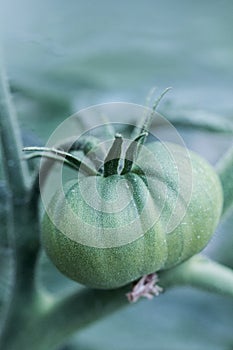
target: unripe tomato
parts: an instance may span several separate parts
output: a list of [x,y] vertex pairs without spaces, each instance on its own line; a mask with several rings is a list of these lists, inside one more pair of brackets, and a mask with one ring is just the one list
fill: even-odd
[[50,258],[61,272],[72,279],[82,284],[95,288],[106,289],[117,288],[137,279],[144,275],[172,267],[189,258],[203,249],[211,238],[220,218],[222,205],[222,191],[219,179],[214,170],[206,161],[196,154],[177,145],[169,143],[162,143],[156,141],[144,146],[136,161],[128,171],[117,171],[94,176],[87,175],[68,182],[62,190],[58,191],[52,199],[44,216],[42,228],[42,236],[43,244]]

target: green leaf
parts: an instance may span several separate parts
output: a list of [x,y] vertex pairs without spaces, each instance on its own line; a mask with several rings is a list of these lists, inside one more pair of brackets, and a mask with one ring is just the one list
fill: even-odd
[[216,167],[222,184],[224,197],[224,201],[222,214],[224,214],[229,210],[233,208],[233,147],[231,147],[218,163]]
[[[100,321],[91,327],[79,333],[76,339],[78,345],[85,344],[86,348],[92,350],[127,350],[131,349],[138,350],[144,349],[149,350],[157,349],[162,350],[222,350],[232,349],[233,341],[232,329],[233,325],[232,300],[225,299],[221,297],[204,292],[196,291],[189,288],[178,288],[158,297],[151,301],[146,300],[141,302],[134,306],[122,310],[110,317]],[[76,348],[82,349],[82,345]]]

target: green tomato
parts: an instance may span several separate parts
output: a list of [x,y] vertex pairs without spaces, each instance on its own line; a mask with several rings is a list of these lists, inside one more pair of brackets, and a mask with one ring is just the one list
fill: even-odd
[[62,190],[58,191],[52,199],[44,216],[42,227],[42,240],[47,253],[53,262],[63,274],[80,283],[95,288],[106,289],[117,288],[137,279],[144,275],[172,267],[193,256],[204,248],[212,236],[220,218],[222,206],[222,191],[219,179],[214,170],[206,161],[196,154],[177,145],[169,143],[153,142],[145,146],[139,154],[137,159],[127,171],[119,171],[119,165],[110,161],[116,172],[109,167],[105,173],[91,176],[87,175],[68,182]]

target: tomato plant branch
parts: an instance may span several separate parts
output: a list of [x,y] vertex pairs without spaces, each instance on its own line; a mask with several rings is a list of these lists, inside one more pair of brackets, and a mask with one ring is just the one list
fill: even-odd
[[10,235],[10,244],[12,249],[12,253],[14,261],[14,269],[13,273],[12,284],[9,301],[6,306],[4,321],[2,325],[0,340],[0,349],[7,349],[7,345],[12,337],[12,332],[16,336],[19,325],[24,323],[32,317],[34,304],[37,303],[39,290],[36,284],[36,276],[35,269],[40,246],[39,239],[39,218],[33,208],[35,204],[30,202],[22,204],[22,202],[18,205],[13,206],[12,214],[9,214],[9,219],[11,220],[9,233]]
[[[122,288],[104,291],[85,288],[81,291],[65,297],[60,300],[55,302],[51,308],[44,314],[41,320],[41,327],[38,327],[38,332],[43,332],[41,341],[45,341],[48,348],[53,350],[75,332],[80,330],[92,323],[109,315],[121,308],[130,305],[125,295],[132,288],[130,284]],[[227,296],[233,297],[233,271],[230,269],[201,256],[197,255],[185,262],[169,270],[159,272],[159,284],[165,291],[171,287],[180,286],[192,286],[199,289]],[[49,334],[43,330],[50,329]],[[40,333],[37,334],[39,340]]]
[[25,194],[25,191],[29,182],[29,177],[27,165],[22,159],[21,154],[22,145],[18,123],[16,117],[16,113],[14,107],[12,103],[8,84],[6,75],[2,61],[0,56],[0,139],[2,147],[3,159],[3,163],[6,177],[10,188],[13,194],[14,198],[18,199]]
[[160,279],[159,285],[165,288],[169,288],[173,286],[183,286],[185,285],[194,287],[199,289],[218,294],[225,296],[233,297],[233,271],[229,268],[200,255],[196,255],[187,261],[169,270],[161,272],[159,275]]
[[119,289],[109,290],[98,290],[86,288],[57,302],[48,312],[43,322],[49,326],[52,325],[50,334],[48,334],[48,341],[51,342],[49,349],[59,345],[68,337],[76,332],[88,326],[94,322],[108,316],[122,308],[129,305],[129,303],[125,295],[129,287],[127,286]]
[[[10,345],[13,340],[12,333],[14,334],[15,342],[19,341],[18,333],[21,325],[23,325],[34,316],[35,307],[39,307],[39,299],[41,299],[36,281],[36,274],[35,270],[40,247],[39,234],[40,230],[39,219],[39,211],[37,207],[37,203],[28,200],[13,206],[10,229],[11,246],[13,252],[14,264],[14,268],[12,286],[9,302],[7,306],[0,338],[0,349],[11,349]],[[16,346],[11,348],[16,350]],[[36,316],[40,312],[37,311]]]
[[8,235],[7,231],[11,220],[10,221],[10,216],[7,214],[10,212],[11,198],[9,191],[5,183],[6,182],[0,181],[0,221],[1,225],[0,240],[0,248],[8,248],[9,246]]
[[[29,189],[29,182],[30,180],[27,165],[22,158],[21,154],[22,145],[19,128],[6,77],[3,64],[0,64],[0,138],[2,149],[4,170],[10,194],[10,199],[8,217],[7,235],[11,245],[14,262],[14,266],[12,288],[10,295],[10,299],[7,305],[0,342],[2,345],[12,337],[12,328],[17,327],[17,324],[23,320],[26,306],[29,310],[37,293],[35,283],[35,266],[40,245],[39,240],[39,211],[36,203],[30,202]],[[5,350],[5,345],[0,347]]]
[[[3,64],[0,64],[0,134],[2,146],[4,166],[9,189],[12,197],[11,204],[11,212],[9,213],[11,220],[11,225],[9,225],[9,238],[11,241],[16,263],[16,277],[17,275],[17,269],[22,270],[26,263],[21,266],[21,262],[28,257],[23,253],[27,252],[32,255],[34,260],[34,254],[38,247],[38,240],[36,231],[32,233],[34,226],[38,227],[38,211],[37,204],[30,203],[28,192],[29,192],[29,175],[27,165],[23,160],[21,151],[22,145],[19,128],[16,115],[12,101]],[[26,271],[21,277],[22,280],[27,274]]]

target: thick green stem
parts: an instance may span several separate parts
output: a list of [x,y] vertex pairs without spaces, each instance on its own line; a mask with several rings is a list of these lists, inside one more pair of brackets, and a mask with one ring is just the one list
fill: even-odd
[[23,313],[24,319],[18,320],[18,326],[15,326],[14,338],[11,333],[8,334],[8,338],[3,338],[1,349],[8,350],[26,349],[41,350],[55,350],[61,345],[72,335],[78,330],[80,330],[96,321],[109,315],[123,307],[129,305],[125,295],[128,289],[127,287],[111,291],[106,291],[87,289],[76,293],[62,300],[53,302],[48,300],[44,300],[39,297],[32,301],[31,308],[31,315],[27,314],[27,310]]
[[229,268],[225,266],[212,261],[205,257],[198,255],[179,265],[178,266],[166,271],[164,271],[159,274],[160,280],[159,284],[166,289],[173,286],[190,286],[210,292],[215,293],[226,296],[233,297],[233,271]]
[[31,306],[34,302],[37,293],[35,285],[35,267],[40,245],[39,240],[39,217],[38,202],[31,202],[29,192],[29,174],[26,162],[22,158],[22,146],[19,129],[13,104],[12,103],[4,69],[2,64],[0,64],[0,139],[2,148],[4,171],[11,196],[10,200],[9,223],[7,227],[9,242],[12,248],[12,253],[14,261],[14,269],[11,294],[9,302],[6,308],[5,318],[1,332],[0,349],[6,349],[8,344],[16,333],[17,327],[24,322],[26,318],[30,319]]
[[6,177],[10,188],[15,198],[20,199],[25,193],[25,191],[29,182],[29,176],[27,166],[21,158],[21,153],[22,145],[20,135],[19,127],[17,122],[16,115],[11,99],[5,71],[0,56],[0,138],[2,146],[3,159],[3,163]]
[[31,319],[34,312],[34,305],[38,293],[36,283],[36,278],[35,269],[40,246],[39,237],[39,212],[36,203],[28,202],[27,201],[12,205],[11,223],[9,232],[10,244],[13,249],[12,250],[14,262],[14,271],[13,276],[11,296],[6,312],[0,339],[0,349],[7,349],[8,345],[12,342],[12,333],[17,340],[18,329],[26,322]]
[[[11,223],[8,228],[9,232],[9,239],[10,239],[16,261],[16,276],[17,274],[17,269],[21,269],[21,260],[27,259],[27,256],[23,253],[27,252],[36,258],[36,254],[39,245],[38,238],[39,223],[37,203],[31,203],[29,197],[28,189],[29,179],[28,169],[26,163],[22,158],[22,145],[20,137],[20,133],[14,108],[11,99],[9,88],[7,81],[6,76],[2,62],[0,62],[0,133],[6,178],[11,196],[10,214]],[[21,277],[22,280],[26,274],[26,272]]]
[[[63,329],[64,333],[71,334],[74,330],[87,325],[97,319],[101,318],[111,312],[118,308],[128,304],[125,294],[132,287],[129,285],[123,288],[111,291],[97,291],[87,289],[80,293],[68,297],[64,300],[56,305],[48,317],[55,320],[59,314],[63,315],[59,328]],[[194,256],[194,257],[180,265],[169,270],[165,271],[159,273],[159,283],[165,290],[171,287],[178,286],[190,285],[196,288],[232,297],[233,299],[233,271],[226,267],[201,256]],[[84,305],[84,300],[87,302]],[[83,316],[79,318],[80,314]]]
[[16,264],[15,268],[16,270],[16,279],[18,284],[22,285],[22,293],[24,293],[30,289],[34,289],[34,277],[35,279],[34,269],[36,264],[37,258],[40,248],[40,228],[38,204],[29,200],[13,207],[13,217],[11,237],[10,238],[12,242],[13,252],[15,256]]
[[10,212],[11,198],[9,190],[6,185],[5,182],[0,181],[0,222],[1,226],[0,233],[0,248],[2,247],[6,248],[9,246],[8,237],[8,232],[7,234],[9,224],[11,223],[10,216],[7,214]]
[[[0,349],[5,350],[31,349],[36,350],[40,349],[46,350],[51,348],[44,346],[43,335],[49,332],[49,328],[46,329],[43,324],[40,324],[41,320],[41,316],[50,306],[51,302],[50,298],[45,294],[36,292],[29,295],[26,294],[22,299],[23,294],[14,293],[10,303],[8,312],[4,324],[0,340]],[[38,338],[37,334],[40,334],[40,339]]]
[[104,290],[85,289],[82,291],[68,297],[55,304],[53,308],[49,310],[43,322],[44,325],[54,325],[50,329],[51,331],[47,339],[48,349],[54,349],[76,332],[88,326],[96,321],[108,316],[124,307],[129,305],[125,293],[129,290],[129,286],[120,289],[103,291]]

